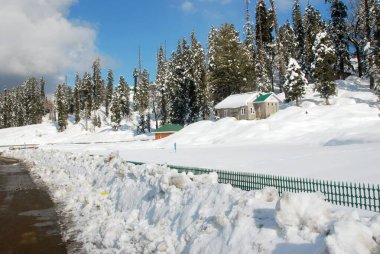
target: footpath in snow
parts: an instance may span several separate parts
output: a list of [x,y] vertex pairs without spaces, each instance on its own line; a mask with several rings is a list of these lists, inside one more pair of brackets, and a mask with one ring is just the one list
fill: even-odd
[[154,165],[137,166],[126,163],[116,153],[105,156],[91,156],[85,153],[81,154],[64,153],[52,150],[23,150],[5,152],[9,156],[13,156],[28,161],[32,166],[30,170],[33,177],[47,186],[54,201],[60,204],[62,215],[70,218],[72,222],[64,233],[66,239],[74,238],[83,244],[84,250],[88,253],[327,253],[380,253],[380,214],[359,212],[352,209],[334,207],[324,201],[324,196],[318,193],[306,194],[285,193],[280,199],[275,189],[267,189],[247,192],[234,188],[227,184],[217,184],[217,174],[202,175],[180,174],[165,167]]

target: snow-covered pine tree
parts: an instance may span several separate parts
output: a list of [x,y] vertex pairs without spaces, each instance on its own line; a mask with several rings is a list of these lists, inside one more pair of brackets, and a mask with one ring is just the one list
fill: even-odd
[[272,8],[272,16],[273,24],[276,36],[276,41],[277,53],[279,76],[279,82],[281,92],[282,90],[282,86],[284,82],[285,76],[285,63],[281,38],[279,31],[279,28],[277,18],[277,14],[276,7],[274,1],[275,0],[269,0],[270,3]]
[[245,90],[248,91],[252,91],[256,90],[256,86],[255,67],[255,61],[256,57],[255,46],[254,29],[252,23],[249,7],[250,3],[250,0],[246,0],[246,13],[244,29],[244,39],[243,43],[244,47],[243,46],[245,56],[247,60],[244,67],[245,71],[245,77],[247,80],[247,85]]
[[92,79],[93,91],[93,96],[92,94],[93,100],[93,106],[92,110],[96,110],[99,109],[103,101],[104,85],[104,81],[102,80],[101,73],[100,58],[97,58],[93,63],[92,67],[93,73]]
[[314,44],[316,35],[320,32],[325,31],[325,24],[321,17],[320,12],[313,7],[309,3],[306,7],[305,13],[303,17],[303,25],[305,38],[304,45],[304,54],[305,66],[304,70],[306,77],[310,80],[312,80],[313,74],[311,71],[311,66],[314,61],[314,54],[312,48]]
[[183,55],[183,46],[179,40],[177,46],[177,50],[175,53],[173,52],[169,63],[168,74],[168,82],[170,103],[170,107],[169,114],[171,123],[180,124],[185,124],[187,115],[187,109],[188,105],[187,96],[187,92],[185,84],[185,71]]
[[299,0],[295,0],[293,6],[292,16],[293,24],[293,29],[295,34],[296,40],[295,42],[296,46],[296,59],[297,61],[300,65],[303,70],[305,70],[304,52],[305,34],[302,19],[302,15]]
[[169,119],[169,113],[168,115],[169,106],[167,86],[166,82],[167,68],[167,63],[165,54],[164,49],[161,45],[160,47],[157,56],[157,65],[156,82],[157,104],[157,114],[160,119],[161,119],[161,123],[162,125],[167,123]]
[[269,14],[264,0],[258,0],[256,6],[256,47],[257,51],[256,56],[257,56],[255,69],[256,73],[256,80],[257,90],[262,91],[271,91],[271,75],[274,72],[270,69],[271,65],[272,56],[271,58],[272,46],[272,30],[271,19]]
[[121,95],[119,93],[119,89],[116,89],[113,94],[110,106],[111,120],[111,124],[113,129],[116,131],[120,128],[121,116],[121,106],[120,99]]
[[120,97],[120,101],[121,113],[123,118],[128,117],[130,114],[130,102],[129,97],[130,91],[129,86],[122,75],[119,78],[118,92]]
[[15,88],[15,94],[16,92],[15,98],[16,98],[15,102],[15,106],[14,111],[16,115],[16,122],[15,126],[24,126],[25,124],[25,108],[23,107],[24,105],[23,103],[25,99],[25,91],[23,87],[21,86]]
[[110,68],[108,71],[107,78],[106,95],[105,100],[106,114],[107,118],[109,116],[109,112],[110,104],[112,99],[113,93],[113,87],[114,77],[113,72]]
[[198,120],[198,118],[207,119],[210,112],[208,105],[209,100],[208,87],[206,80],[206,66],[205,53],[199,41],[197,40],[194,32],[192,32],[191,37],[190,55],[191,61],[191,80],[194,84],[190,84],[190,91],[192,91],[192,86],[195,86],[195,103],[193,104],[194,98],[190,95],[190,103],[193,105],[189,105],[191,114],[195,118],[191,117],[189,118],[193,120],[187,122],[193,122]]
[[299,102],[301,98],[305,95],[307,86],[307,80],[299,65],[295,59],[294,58],[290,58],[286,72],[285,78],[284,89],[286,95],[288,100],[294,100],[296,101],[296,105],[299,106]]
[[209,74],[208,79],[210,87],[210,91],[214,104],[219,102],[231,94],[240,93],[247,90],[247,82],[246,73],[244,69],[248,60],[243,46],[239,38],[239,33],[237,32],[232,24],[223,24],[220,29],[212,29],[209,36],[209,55],[208,70]]
[[81,85],[83,98],[84,108],[84,115],[87,120],[91,115],[91,113],[93,109],[93,92],[92,94],[93,88],[93,83],[90,74],[87,72],[85,72],[83,76],[82,83],[82,87]]
[[142,72],[136,89],[136,93],[134,98],[135,100],[135,106],[140,116],[140,120],[139,127],[138,129],[139,133],[145,133],[146,124],[145,121],[145,116],[149,110],[148,108],[149,104],[149,75],[148,71],[144,69]]
[[314,46],[313,47],[313,51],[315,55],[315,60],[312,66],[312,69],[314,73],[316,82],[315,85],[315,89],[320,93],[320,97],[325,99],[327,105],[329,105],[329,97],[336,94],[336,87],[335,78],[334,65],[336,62],[336,55],[333,43],[325,31],[317,34]]
[[182,107],[183,111],[182,113],[185,123],[191,123],[196,121],[198,117],[197,115],[199,111],[197,107],[196,100],[196,95],[192,61],[191,55],[190,48],[187,42],[186,38],[183,38],[182,43],[181,68],[176,69],[178,72],[182,72],[183,78],[181,83],[180,81],[180,85],[183,86],[181,90],[182,90],[181,100],[183,104]]
[[58,116],[58,123],[57,121],[58,127],[58,131],[62,132],[63,131],[67,128],[67,123],[68,113],[67,111],[68,107],[66,99],[67,99],[66,92],[66,88],[64,84],[59,84],[57,87],[55,94],[56,101],[56,105]]
[[340,0],[329,0],[331,3],[331,23],[329,28],[332,40],[333,40],[335,48],[337,58],[337,62],[334,67],[337,75],[340,79],[345,79],[345,69],[352,69],[352,66],[350,62],[350,58],[348,48],[348,38],[347,15],[347,6]]
[[81,85],[81,81],[79,75],[79,73],[76,73],[75,81],[74,94],[74,113],[75,123],[79,123],[80,119],[80,107],[81,109],[80,102],[80,97]]
[[72,88],[68,86],[66,86],[66,92],[68,107],[68,113],[70,114],[74,114],[75,108],[75,99]]
[[288,65],[290,58],[295,58],[296,56],[296,50],[294,42],[296,41],[294,32],[288,20],[287,20],[284,25],[281,26],[279,30],[280,30],[281,44],[282,42],[284,53],[284,60],[286,65]]
[[39,82],[33,77],[26,81],[25,85],[26,93],[25,91],[26,97],[25,105],[26,109],[26,123],[27,125],[40,123],[42,119],[40,107],[41,95],[41,90],[39,84]]

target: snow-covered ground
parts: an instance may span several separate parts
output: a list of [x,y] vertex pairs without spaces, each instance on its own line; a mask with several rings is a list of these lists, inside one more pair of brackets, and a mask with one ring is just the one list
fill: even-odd
[[84,154],[65,153],[58,151],[35,150],[31,151],[20,150],[7,152],[7,154],[32,162],[31,172],[35,179],[46,184],[55,202],[60,203],[61,214],[70,218],[72,222],[64,233],[66,239],[72,238],[83,243],[83,249],[88,253],[293,253],[380,253],[380,215],[378,214],[334,207],[325,202],[322,194],[286,193],[279,199],[277,191],[273,189],[246,192],[226,184],[217,184],[217,174],[203,175],[180,174],[163,166],[151,165],[136,166],[125,162],[116,154],[112,153],[106,156],[92,156]]
[[[279,200],[274,190],[267,190],[246,192],[216,183],[216,176],[186,176],[152,164],[138,167],[126,164],[125,160],[254,172],[287,176],[293,176],[379,184],[378,156],[380,152],[380,115],[377,96],[369,90],[367,82],[352,76],[345,81],[338,81],[338,95],[330,99],[331,105],[326,105],[310,87],[300,107],[290,104],[282,105],[281,110],[266,120],[252,121],[238,121],[230,117],[216,121],[202,121],[188,126],[176,134],[158,141],[153,141],[151,135],[135,136],[135,121],[123,123],[121,131],[115,133],[107,123],[93,132],[84,131],[83,123],[77,125],[69,124],[68,131],[57,133],[55,126],[47,121],[39,125],[0,130],[0,150],[8,154],[35,163],[31,172],[48,186],[55,200],[62,204],[63,213],[71,217],[74,223],[67,233],[76,235],[89,253],[128,253],[132,252],[193,253],[323,253],[380,253],[380,216],[351,209],[332,207],[317,194],[286,194]],[[37,151],[8,151],[8,144],[40,144]],[[173,149],[173,143],[177,143],[177,153]]]

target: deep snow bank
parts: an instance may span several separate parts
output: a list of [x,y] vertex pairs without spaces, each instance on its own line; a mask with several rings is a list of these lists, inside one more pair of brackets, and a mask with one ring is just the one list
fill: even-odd
[[276,253],[325,253],[328,249],[332,253],[367,253],[379,251],[380,229],[379,216],[371,218],[359,217],[356,212],[342,212],[324,202],[321,194],[286,194],[279,200],[275,189],[245,192],[225,184],[217,184],[217,174],[195,176],[178,173],[165,167],[153,165],[134,166],[125,162],[116,154],[104,156],[77,155],[45,150],[34,151],[13,151],[6,154],[34,163],[30,170],[32,175],[47,185],[54,201],[62,204],[62,214],[71,217],[73,223],[65,233],[67,237],[74,237],[83,244],[85,251],[89,253]]

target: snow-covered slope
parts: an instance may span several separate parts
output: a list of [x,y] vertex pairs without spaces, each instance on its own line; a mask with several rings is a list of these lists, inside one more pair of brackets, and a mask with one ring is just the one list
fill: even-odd
[[330,100],[331,105],[325,105],[324,100],[319,98],[319,94],[312,91],[313,85],[309,86],[308,91],[299,108],[292,103],[283,105],[280,111],[267,119],[255,121],[239,121],[234,118],[227,118],[214,122],[204,121],[193,124],[176,134],[157,143],[157,145],[171,145],[172,143],[197,145],[206,144],[277,144],[281,143],[309,145],[340,145],[364,143],[380,143],[380,133],[379,129],[380,123],[378,97],[368,89],[368,83],[352,76],[345,81],[337,80],[338,87],[337,95]]

